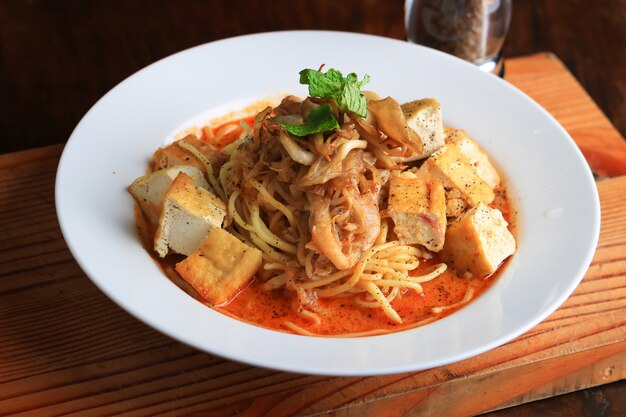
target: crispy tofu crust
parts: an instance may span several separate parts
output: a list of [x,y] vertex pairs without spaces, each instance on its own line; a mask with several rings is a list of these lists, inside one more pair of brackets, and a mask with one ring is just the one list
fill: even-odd
[[493,190],[477,173],[475,169],[461,152],[455,144],[447,144],[428,158],[420,168],[418,172],[419,176],[423,178],[433,177],[441,181],[446,189],[458,189],[461,193],[462,197],[473,207],[480,203],[490,204],[495,198]]
[[467,159],[474,168],[479,176],[493,189],[499,186],[501,181],[500,176],[487,155],[474,140],[470,138],[465,130],[461,130],[445,127],[445,142],[456,145],[459,150]]
[[165,194],[163,209],[158,224],[154,239],[154,249],[161,257],[165,257],[169,250],[180,254],[188,255],[200,246],[205,237],[211,229],[220,228],[226,213],[226,205],[220,199],[204,188],[197,186],[192,178],[180,172]]
[[423,151],[421,157],[427,157],[444,145],[443,122],[440,103],[435,98],[424,98],[422,99],[413,101],[402,104],[401,108],[406,120],[407,125],[415,134],[421,142]]
[[261,265],[262,259],[261,251],[247,245],[228,232],[220,228],[214,228],[208,235],[198,250],[176,265],[175,269],[206,301],[213,305],[222,305],[228,303],[237,293],[248,285]]
[[162,212],[165,194],[179,173],[184,173],[191,177],[198,186],[208,189],[209,187],[201,171],[192,166],[180,165],[176,165],[171,167],[154,172],[138,178],[127,188],[137,203],[152,225],[156,225]]
[[[206,169],[202,161],[198,159],[190,152],[178,146],[177,141],[165,147],[157,149],[153,154],[152,167],[154,171],[177,165],[188,165],[193,166],[206,174]],[[195,135],[191,134],[181,139],[198,149],[211,163],[214,170],[218,170],[223,164],[227,160],[225,156],[218,151],[214,146],[206,142],[199,140]]]
[[435,179],[427,181],[421,178],[405,176],[398,176],[391,179],[389,194],[389,211],[395,225],[393,230],[402,244],[419,244],[434,252],[441,250],[443,246],[446,228],[446,210],[445,191],[441,182]]
[[470,274],[476,276],[483,277],[492,274],[504,260],[515,252],[516,246],[514,238],[507,227],[507,223],[498,209],[492,208],[484,204],[480,204],[466,212],[448,227],[444,247],[440,253],[441,259],[445,262],[460,275]]

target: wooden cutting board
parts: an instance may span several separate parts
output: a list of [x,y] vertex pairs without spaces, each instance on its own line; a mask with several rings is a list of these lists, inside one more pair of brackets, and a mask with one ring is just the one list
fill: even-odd
[[507,61],[507,79],[532,96],[560,121],[580,146],[597,176],[602,208],[602,226],[599,244],[592,265],[575,293],[551,316],[523,336],[495,350],[458,363],[426,371],[378,377],[340,378],[300,375],[257,368],[225,360],[190,348],[154,331],[117,307],[91,283],[73,260],[61,236],[54,210],[54,179],[61,146],[0,156],[0,414],[19,413],[36,416],[77,414],[142,416],[173,412],[211,416],[294,416],[402,416],[439,415],[448,416],[474,414],[626,378],[626,161],[626,143],[567,70],[553,55],[541,54]]

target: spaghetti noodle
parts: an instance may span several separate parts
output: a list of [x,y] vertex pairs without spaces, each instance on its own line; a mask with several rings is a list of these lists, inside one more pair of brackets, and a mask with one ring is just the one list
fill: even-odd
[[[389,319],[396,323],[402,323],[402,319],[390,304],[403,288],[422,293],[421,283],[435,278],[446,270],[446,265],[442,263],[423,276],[411,276],[411,272],[419,266],[422,250],[410,245],[402,244],[389,231],[388,218],[380,219],[378,205],[375,201],[382,184],[378,183],[382,175],[376,167],[374,157],[362,151],[368,147],[368,142],[358,139],[355,123],[349,119],[338,131],[316,146],[334,147],[336,151],[330,159],[318,159],[318,171],[297,162],[277,137],[286,133],[273,122],[286,107],[298,102],[289,97],[281,106],[261,112],[256,122],[253,135],[244,130],[236,141],[240,146],[230,148],[230,158],[221,168],[217,179],[208,160],[190,144],[180,141],[178,145],[189,151],[204,163],[211,186],[228,204],[228,216],[233,219],[229,229],[263,251],[265,262],[260,275],[264,281],[263,288],[269,291],[282,289],[312,291],[320,298],[351,297],[357,305],[366,308],[381,308]],[[342,265],[346,268],[337,268],[319,246],[313,235],[319,228],[325,228],[324,236],[330,238],[327,244],[340,246],[357,245],[359,239],[367,238],[371,240],[356,262],[350,261],[341,250],[338,258],[346,258]],[[368,209],[373,223],[358,224],[351,218]],[[312,213],[318,206],[322,207],[319,221],[308,227]],[[309,318],[316,317],[315,313],[305,308],[300,308],[298,313]],[[375,229],[377,233],[370,236],[361,236],[363,228]],[[299,333],[307,333],[292,323],[286,326]],[[346,162],[352,162],[353,168],[343,169]],[[313,187],[298,185],[304,182],[314,183]],[[364,175],[367,170],[371,173],[370,178]],[[340,234],[345,234],[342,245]],[[328,178],[320,178],[320,172]],[[304,200],[305,204],[294,204]],[[301,141],[293,146],[300,147]],[[401,165],[394,165],[400,171]]]
[[[391,98],[381,99],[372,92],[351,101],[354,108],[346,107],[342,97],[310,96],[303,100],[292,96],[285,97],[278,106],[265,108],[255,116],[230,121],[213,128],[205,125],[198,137],[188,137],[175,142],[171,156],[161,149],[159,169],[174,165],[181,160],[200,168],[206,179],[205,186],[222,201],[226,213],[221,226],[244,243],[259,250],[260,264],[251,289],[241,291],[268,298],[285,293],[294,314],[281,313],[282,301],[273,307],[272,317],[282,317],[280,329],[305,335],[328,334],[347,336],[364,336],[381,334],[398,325],[408,328],[428,323],[459,308],[477,296],[486,285],[468,276],[458,297],[450,295],[447,285],[433,287],[434,280],[460,281],[438,254],[443,245],[445,227],[478,204],[452,183],[421,173],[420,164],[444,144],[441,121],[437,131],[419,133],[431,139],[421,141],[407,122],[412,112],[428,107],[417,123],[437,123],[438,104],[411,102],[410,110],[404,110]],[[365,315],[382,314],[387,322],[384,328],[357,327],[330,331],[319,331],[328,321],[328,310],[322,306],[324,301],[336,308],[348,304]],[[405,213],[391,203],[399,199],[391,189],[394,183],[405,181],[419,188],[424,201],[409,203],[419,205],[414,216],[429,233],[415,239],[414,223],[403,224]],[[232,297],[247,299],[230,310],[227,305],[222,311],[242,318],[254,303],[239,292]],[[430,299],[418,315],[412,305],[426,298]],[[507,210],[506,196],[492,204]],[[467,165],[466,170],[472,170],[486,159],[482,159]],[[496,181],[486,192],[491,193],[501,185]],[[433,288],[439,291],[439,300],[432,299]],[[354,84],[356,79],[348,77],[341,82]],[[438,134],[440,143],[433,145]],[[499,196],[506,195],[499,187]]]

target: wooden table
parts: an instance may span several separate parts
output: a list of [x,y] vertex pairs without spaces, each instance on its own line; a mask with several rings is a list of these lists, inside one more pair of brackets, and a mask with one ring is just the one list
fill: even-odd
[[202,412],[206,415],[309,416],[330,413],[337,415],[419,415],[423,411],[442,416],[472,414],[617,380],[626,377],[626,199],[626,143],[555,57],[547,54],[509,60],[509,80],[529,93],[554,114],[576,139],[597,174],[615,177],[598,181],[603,217],[600,242],[592,265],[581,285],[560,309],[528,333],[503,346],[472,359],[422,372],[367,378],[332,378],[289,374],[245,366],[196,351],[159,334],[123,312],[95,288],[75,264],[62,239],[54,216],[53,195],[54,174],[61,148],[57,146],[0,156],[0,337],[0,412],[22,412],[26,415],[63,415],[73,413],[148,415],[176,410],[182,413]]
[[[0,156],[0,399],[0,415],[21,411],[29,415],[108,414],[148,415],[176,410],[187,414],[206,410],[206,415],[277,415],[327,413],[338,415],[419,415],[426,411],[446,415],[480,413],[625,378],[626,235],[625,231],[626,153],[623,139],[556,58],[548,54],[508,61],[507,79],[527,92],[554,114],[578,143],[597,175],[603,210],[603,223],[599,246],[591,268],[575,293],[555,314],[516,341],[473,359],[430,371],[376,378],[328,378],[294,375],[245,366],[203,354],[155,332],[117,308],[92,285],[72,259],[60,235],[53,208],[53,181],[60,145]],[[317,1],[314,10],[304,2],[202,2],[189,0],[183,4],[130,1],[85,2],[69,1],[0,2],[0,81],[0,153],[64,142],[80,117],[104,92],[135,70],[176,50],[222,37],[266,30],[309,28],[352,30],[403,38],[402,1]],[[591,0],[581,0],[560,8],[555,2],[518,0],[506,51],[511,56],[542,50],[555,51],[624,135],[626,110],[622,90],[626,59],[623,49],[626,1],[610,0],[599,6]],[[525,415],[625,415],[626,386],[623,382],[490,413],[494,416]]]

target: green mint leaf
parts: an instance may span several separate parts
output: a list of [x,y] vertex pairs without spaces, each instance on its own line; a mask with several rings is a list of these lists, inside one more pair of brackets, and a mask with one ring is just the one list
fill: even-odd
[[331,106],[328,104],[324,104],[310,112],[305,122],[300,125],[280,124],[286,131],[296,136],[301,137],[311,134],[334,130],[340,127],[333,113]]
[[354,73],[352,72],[346,76],[346,81],[347,79],[348,83],[353,84],[360,88],[364,86],[365,84],[369,83],[371,79],[369,75],[365,74],[364,78],[363,76],[363,81],[359,81],[359,77]]
[[361,94],[359,87],[355,84],[348,84],[344,87],[342,95],[343,105],[338,104],[339,108],[344,107],[359,115],[363,117],[367,117],[367,105],[366,100],[363,94]]
[[[359,82],[358,83],[359,88],[361,88],[367,84],[371,81],[371,77],[367,74],[365,74],[363,80]],[[355,76],[356,78],[356,73]]]
[[342,89],[343,79],[341,72],[331,69],[324,73],[314,70],[306,69],[300,72],[300,84],[309,84],[309,95],[315,97],[328,98],[332,98],[333,92]]
[[327,99],[333,99],[341,112],[351,111],[363,117],[367,116],[366,100],[359,89],[370,81],[370,77],[366,74],[361,82],[355,73],[351,73],[344,77],[340,71],[331,68],[325,73],[310,69],[305,69],[300,72],[300,83],[305,84],[309,86],[309,96]]

